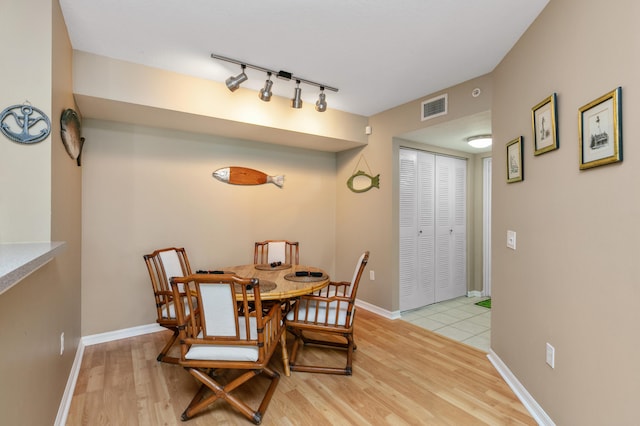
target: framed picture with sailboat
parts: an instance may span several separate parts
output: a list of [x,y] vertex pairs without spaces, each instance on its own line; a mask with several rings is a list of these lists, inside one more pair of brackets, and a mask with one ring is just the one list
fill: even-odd
[[523,160],[523,137],[521,136],[507,143],[507,183],[512,183],[521,181],[524,179]]
[[579,108],[580,167],[580,169],[585,169],[622,161],[622,126],[621,103],[621,86]]
[[532,123],[533,131],[534,153],[536,156],[559,148],[557,133],[557,111],[556,107],[557,101],[557,95],[555,92],[532,108]]

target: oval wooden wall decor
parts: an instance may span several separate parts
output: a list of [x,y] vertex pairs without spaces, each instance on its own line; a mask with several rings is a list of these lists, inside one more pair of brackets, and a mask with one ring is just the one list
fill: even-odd
[[[353,192],[358,193],[362,193],[368,191],[373,188],[379,188],[380,174],[373,175],[367,162],[363,155],[362,155],[358,161],[355,168],[354,167],[354,172],[351,176],[347,181],[347,185],[349,189]],[[362,170],[355,171],[359,165],[363,159],[365,163],[369,172],[369,174]]]

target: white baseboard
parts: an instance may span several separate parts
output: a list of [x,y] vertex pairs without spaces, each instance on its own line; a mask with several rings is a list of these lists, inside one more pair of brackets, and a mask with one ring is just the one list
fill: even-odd
[[555,424],[551,418],[547,415],[541,407],[512,373],[507,366],[498,356],[493,350],[490,350],[487,356],[489,360],[494,366],[498,372],[513,391],[538,424],[542,426],[555,426]]
[[481,297],[483,296],[483,292],[481,291],[468,291],[467,293],[467,297]]
[[392,319],[393,320],[401,318],[400,311],[390,311],[381,308],[377,306],[361,300],[356,299],[356,306],[377,314],[384,317],[388,319]]
[[80,340],[72,366],[58,411],[54,424],[54,426],[64,426],[66,422],[76,383],[78,377],[82,362],[84,350],[84,343]]
[[90,346],[96,344],[103,343],[126,338],[133,337],[140,335],[152,333],[167,329],[155,323],[145,325],[133,327],[125,329],[85,336],[81,339],[85,346]]

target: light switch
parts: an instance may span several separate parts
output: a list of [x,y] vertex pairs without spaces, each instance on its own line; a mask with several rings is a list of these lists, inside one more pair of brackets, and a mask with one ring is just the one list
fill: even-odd
[[507,247],[512,249],[515,250],[516,250],[516,232],[511,230],[508,230],[507,233]]

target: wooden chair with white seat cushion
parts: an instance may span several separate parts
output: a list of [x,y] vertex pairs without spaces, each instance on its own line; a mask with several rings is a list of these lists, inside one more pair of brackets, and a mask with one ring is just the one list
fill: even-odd
[[[278,384],[279,374],[267,366],[284,330],[281,310],[278,304],[268,306],[261,304],[259,279],[242,278],[229,274],[198,274],[187,277],[171,279],[174,299],[181,299],[186,303],[176,303],[181,351],[180,364],[200,382],[201,386],[182,415],[182,420],[187,420],[206,410],[217,400],[224,400],[255,424],[260,423]],[[254,410],[233,391],[256,377],[264,377],[270,381],[258,408]]]
[[167,354],[176,341],[178,335],[176,311],[174,303],[173,293],[170,284],[170,278],[187,276],[191,274],[191,269],[185,249],[181,248],[170,247],[157,250],[150,254],[144,255],[144,259],[147,267],[153,289],[156,306],[157,323],[173,331],[173,335],[167,342],[156,359],[159,361],[170,363],[178,363],[179,358],[168,356]]
[[254,250],[254,264],[270,264],[278,262],[282,264],[297,265],[299,264],[299,243],[286,240],[267,240],[260,242],[256,242]]
[[[285,326],[295,337],[289,363],[291,371],[297,371],[349,375],[352,375],[352,364],[353,352],[356,348],[354,337],[355,302],[357,291],[362,274],[369,258],[369,251],[365,251],[358,259],[351,282],[330,282],[328,286],[312,294],[301,296],[286,315]],[[346,349],[347,362],[345,368],[298,364],[297,359],[301,345],[315,345]],[[312,338],[304,333],[314,333]]]

